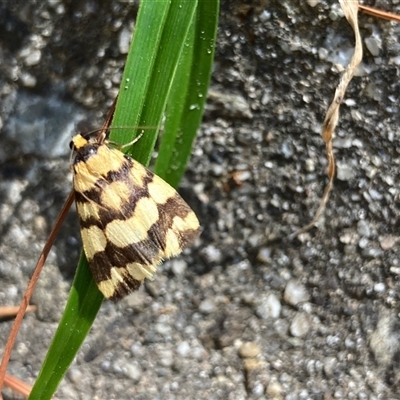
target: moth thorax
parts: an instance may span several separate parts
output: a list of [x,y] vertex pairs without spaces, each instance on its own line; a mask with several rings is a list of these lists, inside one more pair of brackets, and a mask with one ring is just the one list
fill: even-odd
[[97,154],[98,150],[99,144],[96,143],[90,144],[89,143],[87,144],[81,148],[76,149],[75,154],[74,160],[74,164],[75,164],[82,161],[85,162],[91,157]]

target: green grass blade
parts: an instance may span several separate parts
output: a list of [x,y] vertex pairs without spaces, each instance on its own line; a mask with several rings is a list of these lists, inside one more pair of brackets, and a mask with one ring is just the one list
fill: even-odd
[[[166,1],[143,0],[139,11],[134,39],[131,46],[121,85],[120,94],[112,126],[160,126],[163,113],[185,39],[195,12],[196,1]],[[94,282],[85,257],[82,255],[65,311],[29,399],[50,399],[54,394],[60,382],[84,340],[100,307],[103,298]],[[142,163],[148,164],[157,134],[157,129],[146,130],[142,138],[128,152]],[[112,131],[112,140],[122,144],[132,141],[136,134],[133,129],[120,129]]]
[[[196,10],[196,1],[176,0],[171,2],[149,1],[145,13],[151,15],[159,13],[161,7],[165,18],[157,20],[155,24],[160,27],[164,23],[162,33],[151,44],[157,51],[140,57],[136,52],[141,52],[149,46],[149,38],[154,27],[146,26],[135,35],[133,51],[129,54],[126,68],[122,79],[125,84],[119,93],[118,105],[112,125],[118,127],[131,127],[135,126],[146,127],[140,140],[131,147],[127,152],[144,165],[148,165],[151,155],[151,151],[154,146],[174,77],[176,73],[183,46]],[[121,143],[128,143],[138,134],[129,128],[112,131],[112,139]],[[141,76],[136,79],[129,78],[138,74],[138,63],[146,79],[145,81]],[[130,63],[131,58],[140,62]]]
[[65,309],[65,310],[39,375],[28,399],[51,399],[65,373],[83,342],[95,318],[104,298],[95,284],[86,259],[82,254],[79,264]]
[[178,68],[168,102],[163,136],[154,170],[160,176],[173,186],[177,187],[183,175],[191,150],[194,139],[202,117],[213,64],[216,34],[218,22],[219,0],[213,1],[199,1],[195,18],[191,27]]

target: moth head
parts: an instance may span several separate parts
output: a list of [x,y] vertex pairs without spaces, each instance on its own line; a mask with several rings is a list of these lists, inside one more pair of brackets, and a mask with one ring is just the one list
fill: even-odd
[[96,138],[86,138],[86,135],[76,134],[72,139],[70,143],[71,153],[70,161],[70,165],[76,164],[81,161],[86,162],[88,158],[98,153],[97,152],[98,148],[100,144],[97,142]]
[[70,143],[70,149],[75,152],[79,151],[81,149],[89,143],[89,140],[81,134],[76,134],[72,139]]

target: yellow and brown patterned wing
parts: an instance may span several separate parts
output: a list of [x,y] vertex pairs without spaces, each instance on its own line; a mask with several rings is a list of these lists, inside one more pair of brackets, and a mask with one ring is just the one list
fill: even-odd
[[175,190],[167,183],[140,164],[116,149],[110,148],[105,144],[91,143],[78,134],[73,139],[76,155],[73,163],[75,196],[84,250],[95,280],[104,296],[113,300],[118,300],[138,288],[145,278],[152,279],[159,264],[165,259],[180,254],[182,250],[192,244],[199,235],[199,223],[195,214]]

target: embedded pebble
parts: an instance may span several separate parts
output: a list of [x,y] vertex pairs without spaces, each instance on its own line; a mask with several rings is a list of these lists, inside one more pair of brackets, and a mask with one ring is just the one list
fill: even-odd
[[305,164],[306,162],[306,171],[309,172],[314,172],[315,170],[315,163],[313,159],[307,158]]
[[19,80],[23,86],[30,88],[32,88],[36,86],[37,80],[34,76],[28,73],[25,72],[20,74]]
[[297,337],[301,337],[308,333],[310,328],[310,319],[308,315],[304,313],[297,313],[293,319],[290,326],[290,332],[292,336]]
[[312,7],[314,7],[320,3],[322,1],[320,0],[307,0],[307,4]]
[[219,108],[219,111],[223,113],[224,115],[232,117],[248,118],[252,118],[253,115],[248,102],[243,96],[237,94],[229,93],[224,93],[220,92],[210,89],[208,93],[208,97],[211,103],[215,104],[215,109]]
[[5,291],[3,288],[4,293],[6,294],[6,298],[9,300],[14,299],[18,296],[18,290],[17,286],[10,286],[5,289]]
[[75,383],[79,382],[82,378],[82,373],[79,369],[75,367],[71,367],[68,371],[67,373],[68,377],[71,382]]
[[268,89],[267,88],[264,92],[263,97],[262,95],[261,103],[264,105],[268,104],[270,101],[272,97],[271,95],[271,91]]
[[349,337],[346,337],[344,341],[344,344],[346,348],[351,349],[355,349],[356,346],[356,342]]
[[214,176],[222,176],[226,171],[225,167],[221,165],[215,164],[213,164],[212,167],[212,171]]
[[101,367],[104,372],[109,372],[111,368],[111,364],[109,360],[106,360],[101,363]]
[[283,156],[287,159],[290,159],[294,154],[294,148],[292,142],[288,140],[287,140],[285,141],[284,141],[281,147],[281,152]]
[[377,191],[378,190],[373,189],[369,189],[368,191],[370,195],[371,199],[376,200],[378,201],[383,199],[383,198],[382,194]]
[[255,342],[246,342],[241,345],[241,346],[239,350],[239,353],[242,358],[254,358],[258,357],[261,353],[261,348],[259,344]]
[[198,308],[201,313],[205,314],[209,314],[215,311],[215,304],[212,300],[208,299],[205,299],[200,303],[199,308]]
[[365,220],[359,220],[357,224],[357,231],[359,235],[364,237],[368,237],[372,234],[371,233],[369,226]]
[[160,365],[164,367],[171,367],[174,361],[173,354],[172,350],[166,350],[168,349],[159,351],[158,355],[159,357],[158,361]]
[[263,247],[264,248],[260,248],[257,255],[257,260],[263,263],[267,263],[271,261],[271,250],[272,249]]
[[326,377],[331,377],[334,375],[336,366],[337,366],[337,359],[334,357],[329,357],[325,360],[324,365],[324,373],[328,376]]
[[118,41],[118,45],[120,54],[127,54],[129,50],[130,42],[132,34],[132,32],[127,27],[123,27],[125,28],[121,29]]
[[360,239],[358,244],[361,249],[363,249],[367,248],[368,244],[369,244],[369,240],[364,237]]
[[277,399],[275,400],[283,399],[284,389],[283,387],[278,381],[274,380],[268,384],[266,391],[266,393],[269,397],[270,398]]
[[376,101],[381,101],[382,97],[382,88],[381,88],[374,83],[372,82],[370,82],[366,87],[364,91],[365,95],[371,98]]
[[393,266],[392,265],[389,269],[391,273],[396,275],[400,275],[400,267]]
[[356,172],[353,167],[348,164],[338,162],[337,165],[337,179],[343,181],[348,181],[352,179],[356,176]]
[[33,50],[27,55],[24,61],[25,65],[28,66],[38,65],[41,59],[41,55],[42,55],[40,50]]
[[383,236],[385,237],[380,237],[379,240],[381,247],[384,250],[388,250],[394,247],[398,240],[398,238],[394,236]]
[[162,335],[166,335],[170,333],[172,329],[170,325],[162,323],[159,323],[155,324],[154,328],[156,332]]
[[221,260],[222,256],[220,249],[213,245],[209,245],[202,250],[201,254],[206,258],[208,262],[218,262]]
[[334,148],[338,148],[345,149],[352,147],[352,140],[351,138],[343,137],[337,137],[339,138],[335,138],[333,144]]
[[182,357],[187,357],[190,353],[191,348],[190,347],[189,343],[186,341],[182,341],[184,342],[179,343],[176,350],[178,355]]
[[140,380],[142,372],[141,369],[138,364],[134,363],[136,364],[127,363],[124,368],[124,372],[125,376],[132,380],[132,381],[137,382]]
[[290,280],[287,284],[284,293],[284,299],[286,303],[296,307],[300,303],[309,301],[310,296],[305,286],[296,280]]
[[382,46],[382,41],[381,39],[376,37],[377,36],[371,36],[364,39],[365,44],[370,53],[375,57],[379,56],[380,51]]
[[393,355],[400,350],[400,343],[398,339],[398,333],[396,329],[392,329],[398,324],[398,319],[397,314],[383,311],[375,329],[370,338],[369,344],[371,349],[375,356],[375,358],[380,365],[385,366],[390,365]]
[[278,318],[280,314],[281,310],[281,303],[277,296],[271,293],[264,298],[263,298],[261,302],[257,307],[255,312],[258,317],[262,319],[274,318]]
[[326,60],[329,54],[329,51],[325,48],[322,47],[318,49],[318,55],[321,61],[322,60]]
[[377,293],[383,293],[385,290],[385,284],[383,283],[378,283],[374,285],[374,291]]
[[270,19],[271,17],[271,12],[267,10],[263,10],[263,11],[259,16],[260,21],[263,21],[264,22]]
[[178,259],[173,259],[171,262],[171,269],[174,275],[177,276],[182,276],[185,272],[187,268],[187,264],[184,259],[180,258],[176,258]]
[[383,253],[382,249],[376,247],[370,246],[372,247],[368,246],[362,250],[362,255],[367,258],[371,258],[373,259],[381,256]]
[[259,396],[261,396],[264,392],[264,387],[261,382],[256,382],[251,391],[252,394],[258,397]]

